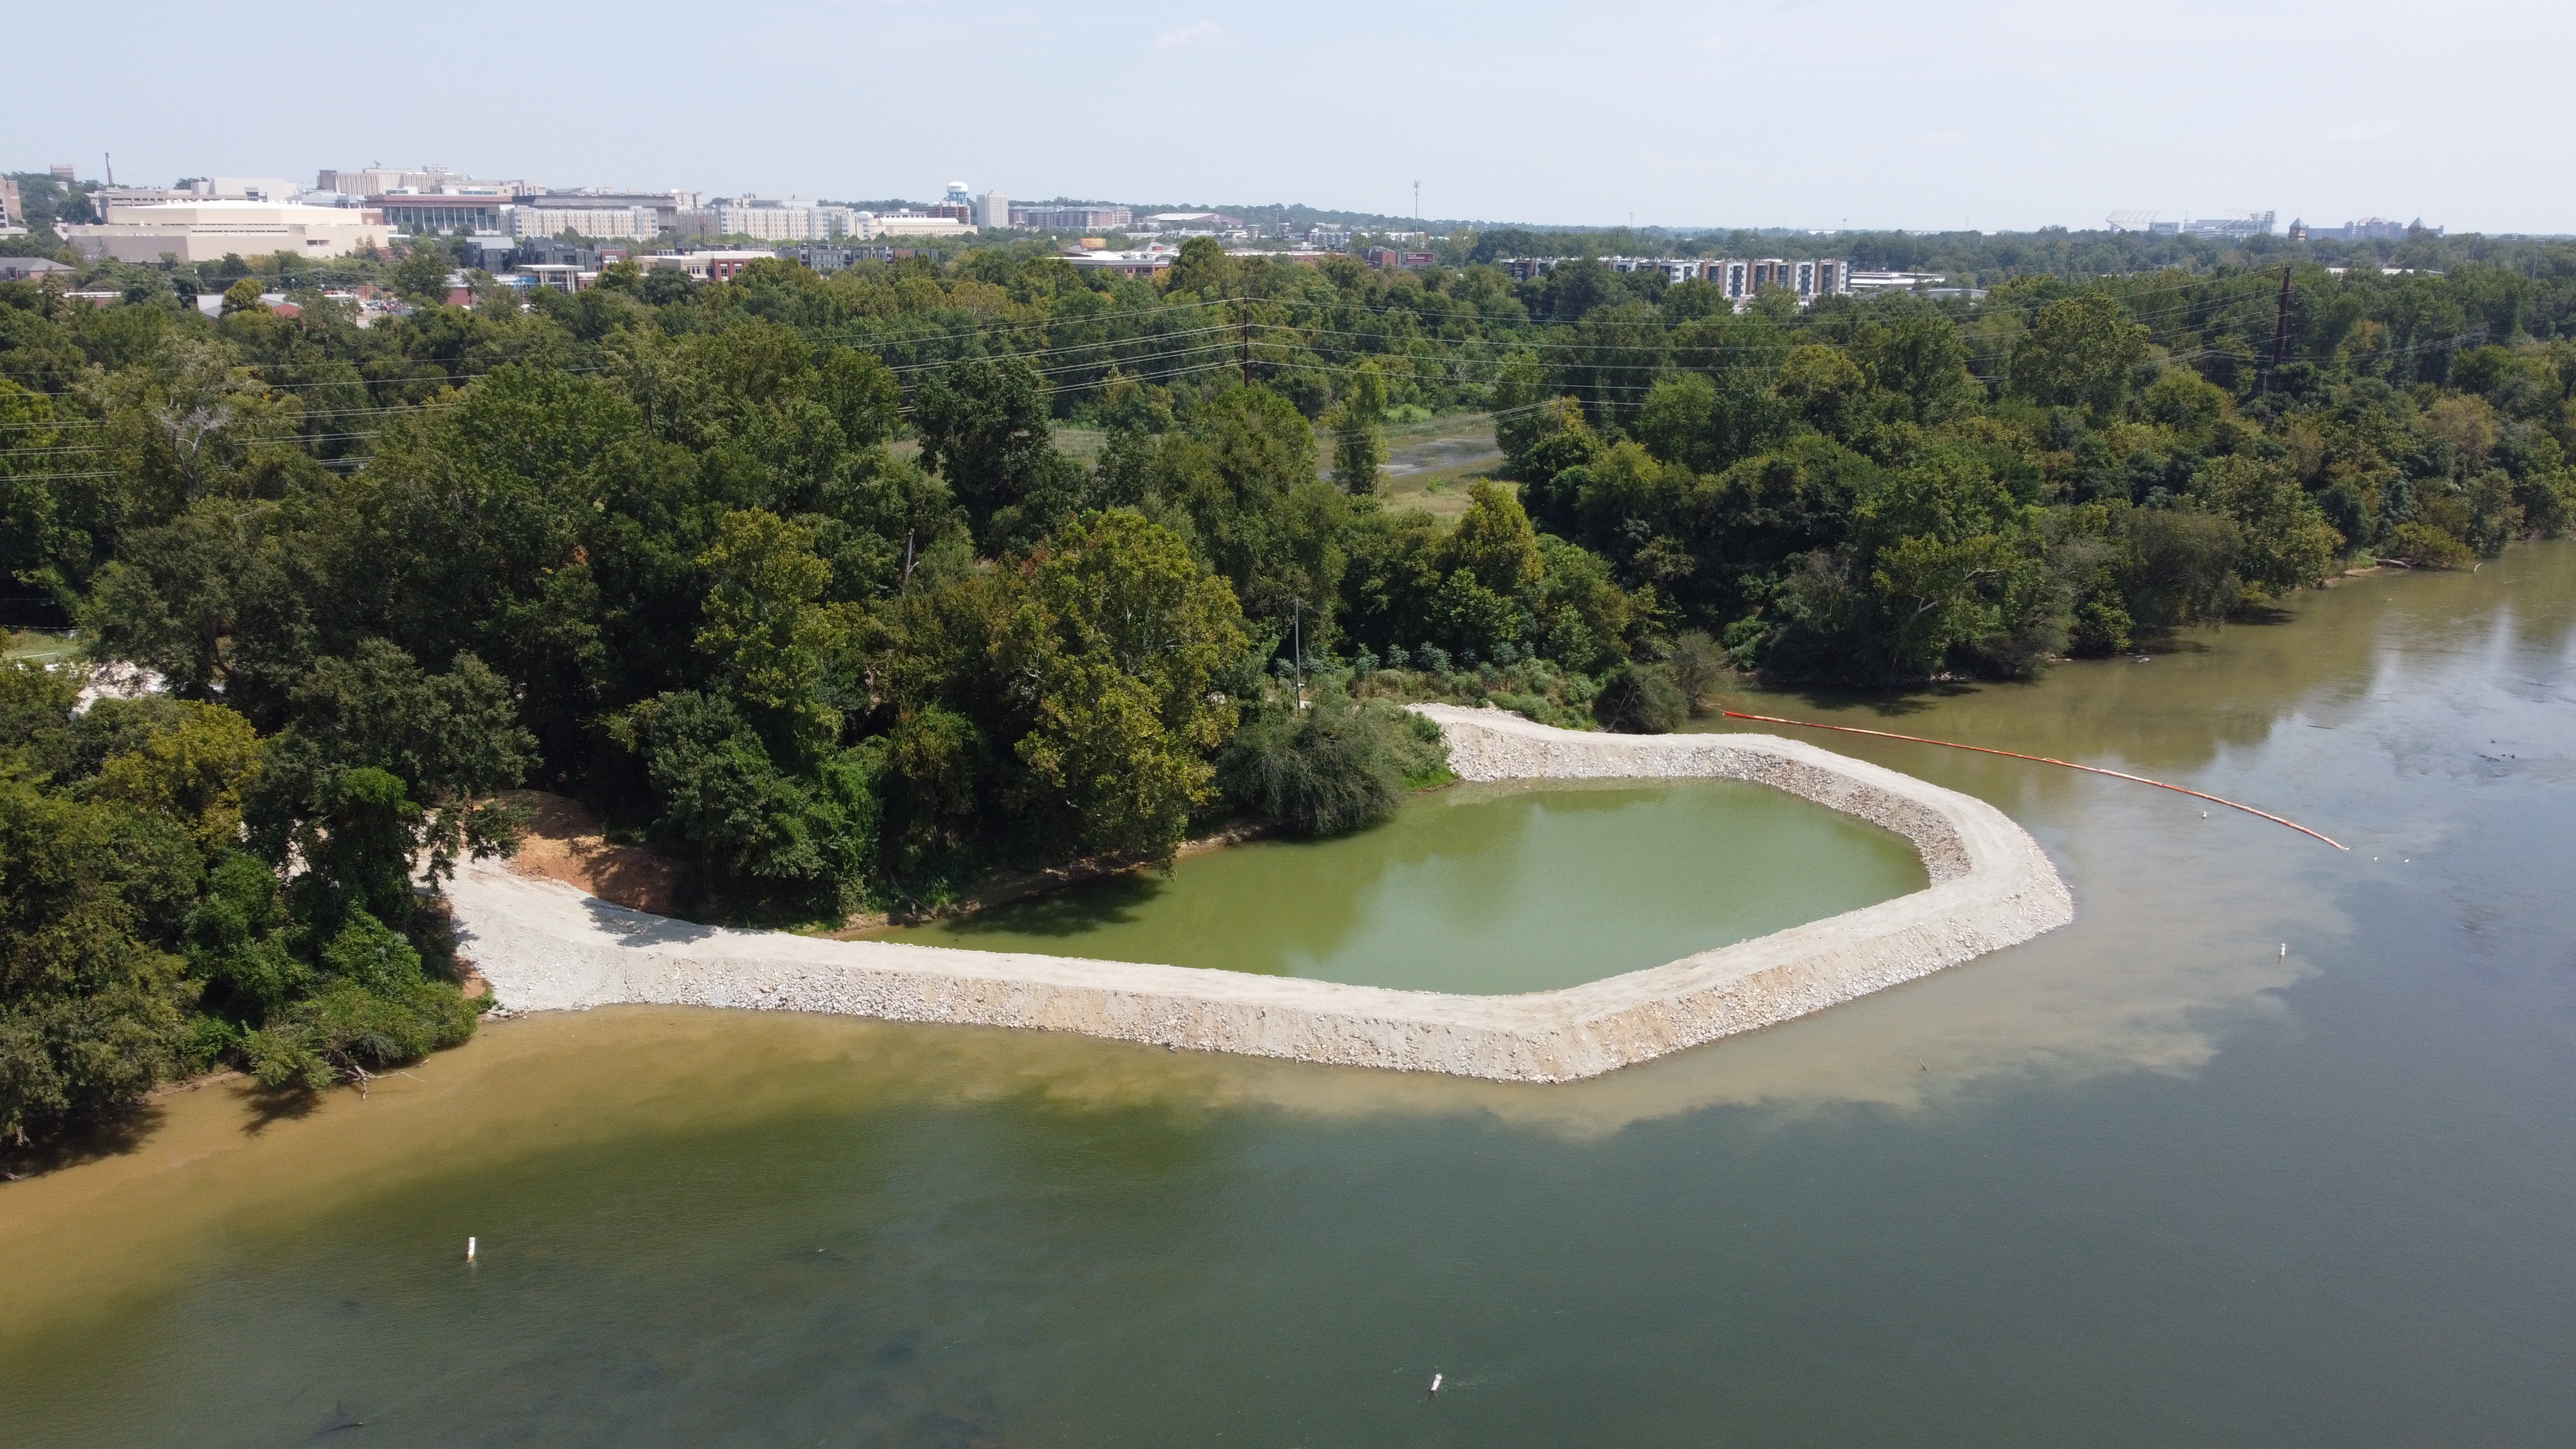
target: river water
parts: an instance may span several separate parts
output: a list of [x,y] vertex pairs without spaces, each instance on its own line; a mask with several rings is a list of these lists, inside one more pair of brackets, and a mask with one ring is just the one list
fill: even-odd
[[2028,825],[2070,880],[2079,918],[2052,936],[1785,1027],[1574,1086],[1529,1087],[1243,1060],[1009,1031],[646,1008],[512,1020],[374,1090],[272,1118],[221,1085],[166,1100],[127,1150],[0,1190],[0,1443],[35,1445],[512,1444],[627,1445],[2540,1445],[2576,1439],[2576,546],[2530,545],[2472,575],[2367,577],[2153,657],[2065,666],[2037,684],[1934,691],[1896,701],[1748,694],[1738,706],[2106,763],[2257,804],[2351,844],[2348,854],[2262,821],[2122,781],[1888,740],[1811,738],[1989,799]]
[[1267,841],[1183,858],[1168,876],[1140,872],[1000,907],[966,918],[880,934],[922,944],[1205,967],[1440,992],[1506,994],[1562,987],[1663,963],[1926,888],[1928,872],[1908,842],[1894,833],[1770,788],[1742,782],[1701,781],[1643,786],[1603,781],[1462,785],[1419,797],[1382,826],[1328,841]]

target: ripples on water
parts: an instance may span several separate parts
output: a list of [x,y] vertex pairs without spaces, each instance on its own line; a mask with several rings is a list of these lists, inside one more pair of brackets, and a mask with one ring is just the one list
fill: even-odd
[[2542,544],[2469,576],[2368,578],[2153,657],[2064,667],[2039,683],[1866,700],[1766,694],[1752,707],[2103,763],[2254,803],[2352,843],[2348,856],[2267,823],[2122,782],[1922,746],[1818,735],[1818,742],[1991,799],[2034,831],[2077,893],[2077,922],[2036,942],[1786,1027],[1578,1085],[1533,1088],[1183,1054],[1039,1034],[642,1008],[512,1021],[376,1090],[264,1125],[222,1086],[165,1101],[133,1150],[0,1192],[0,1442],[278,1444],[361,1421],[366,1443],[501,1443],[2548,1443],[2576,1437],[2564,1345],[2576,1339],[2576,1113],[2575,831],[2576,547]]

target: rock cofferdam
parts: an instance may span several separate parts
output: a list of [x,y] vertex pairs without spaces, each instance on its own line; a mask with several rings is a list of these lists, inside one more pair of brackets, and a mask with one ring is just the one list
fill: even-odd
[[1418,706],[1445,731],[1454,771],[1465,780],[1726,778],[1765,784],[1900,833],[1923,855],[1931,885],[1904,897],[1649,968],[1556,990],[1512,996],[1465,996],[1181,967],[817,938],[698,925],[614,906],[559,883],[523,878],[490,861],[465,867],[451,885],[461,945],[511,1010],[646,1003],[784,1010],[1062,1031],[1177,1048],[1529,1082],[1577,1080],[1802,1016],[2022,942],[2072,920],[2071,895],[2029,834],[1990,804],[1798,741],[1758,735],[1629,736],[1565,732],[1498,711]]

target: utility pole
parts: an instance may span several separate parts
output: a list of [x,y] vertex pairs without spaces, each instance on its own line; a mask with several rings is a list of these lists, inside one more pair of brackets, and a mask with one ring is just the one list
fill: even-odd
[[1292,673],[1295,707],[1302,710],[1306,705],[1302,676],[1302,599],[1292,598]]
[[1417,223],[1422,224],[1427,234],[1427,220],[1422,214],[1420,194],[1421,181],[1417,178],[1413,183],[1414,197]]
[[1236,301],[1240,319],[1240,374],[1242,383],[1248,387],[1251,381],[1249,373],[1251,333],[1251,325],[1248,298],[1238,297]]
[[[2278,299],[2278,309],[2272,361],[2272,373],[2276,374],[2285,361],[2292,285],[2292,268],[2285,263]],[[2264,390],[2268,394],[2270,380],[2268,374]]]

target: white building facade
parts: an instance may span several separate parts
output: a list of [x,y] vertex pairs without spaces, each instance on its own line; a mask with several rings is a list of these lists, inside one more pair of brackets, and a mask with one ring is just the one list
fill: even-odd
[[870,229],[866,236],[936,237],[962,237],[973,230],[969,225],[952,217],[928,216],[905,213],[876,214],[860,213],[869,218]]
[[719,198],[713,206],[680,210],[676,229],[683,236],[739,236],[767,242],[829,241],[872,236],[868,213],[841,206],[820,205],[802,198]]
[[1014,227],[1045,231],[1093,232],[1121,230],[1133,224],[1132,208],[1116,206],[1079,204],[1061,205],[1014,206],[1008,209],[1008,224]]
[[391,235],[380,211],[244,201],[210,200],[149,205],[109,205],[105,223],[61,226],[66,242],[88,257],[147,263],[168,255],[182,262],[220,261],[227,255],[246,257],[287,253],[302,257],[337,257],[385,247]]
[[645,206],[587,208],[514,206],[507,209],[511,235],[519,237],[555,237],[568,229],[583,238],[600,239],[649,240],[661,231],[655,210]]

